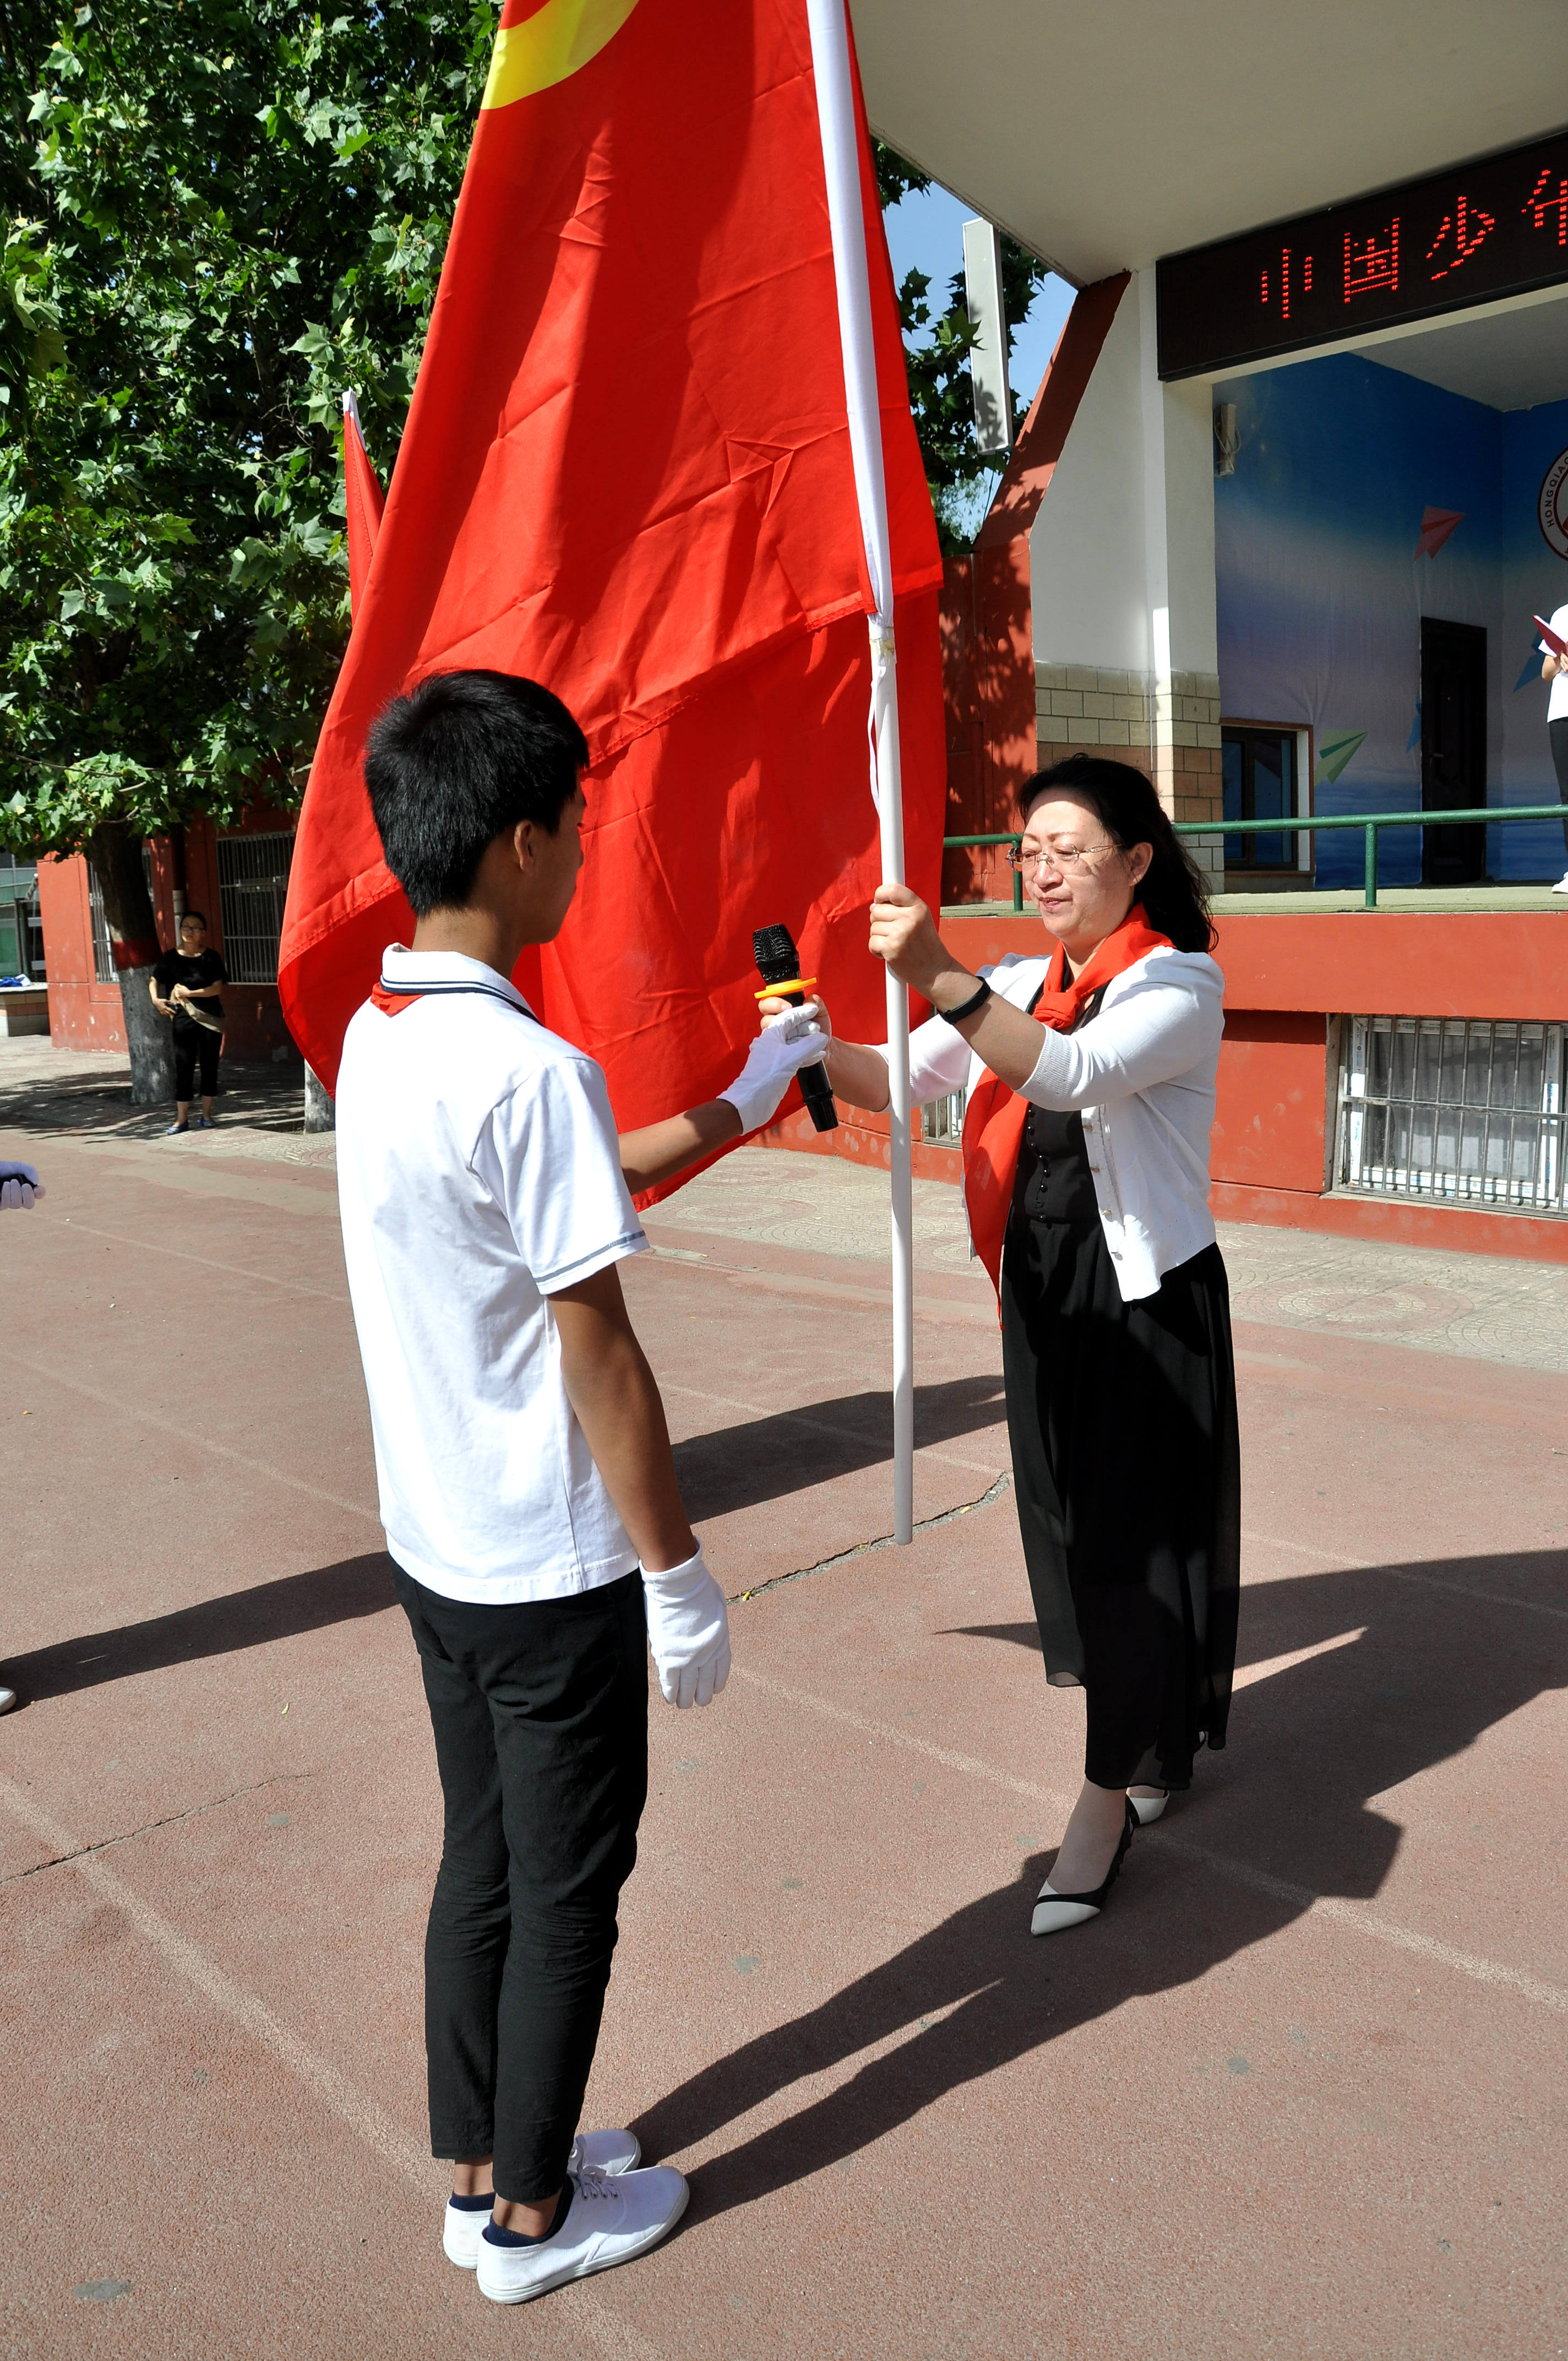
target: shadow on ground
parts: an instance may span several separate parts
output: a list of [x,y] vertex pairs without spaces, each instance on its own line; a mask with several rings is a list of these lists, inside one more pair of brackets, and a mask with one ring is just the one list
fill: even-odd
[[[23,1705],[213,1655],[225,1654],[375,1613],[395,1603],[389,1560],[378,1552],[221,1597],[137,1624],[75,1638],[6,1662],[6,1679]],[[674,1452],[689,1513],[699,1521],[813,1486],[892,1457],[891,1416],[887,1394],[866,1392],[689,1439]],[[981,1376],[916,1389],[916,1443],[948,1440],[996,1424],[1000,1412],[1000,1380]]]
[[[1031,1856],[1014,1881],[974,1901],[823,2003],[707,2068],[654,2106],[636,2125],[649,2157],[671,2156],[707,2139],[806,2079],[841,2068],[872,2045],[897,2045],[783,2122],[743,2139],[693,2175],[699,2211],[717,2215],[849,2159],[947,2095],[1141,1996],[1190,1982],[1296,1921],[1320,1894],[1370,1898],[1383,1886],[1400,1844],[1401,1828],[1374,1800],[1457,1753],[1543,1691],[1568,1684],[1568,1586],[1562,1554],[1542,1553],[1333,1573],[1249,1587],[1244,1597],[1246,1657],[1254,1664],[1344,1637],[1346,1643],[1268,1675],[1239,1694],[1227,1752],[1201,1763],[1193,1795],[1136,1840],[1105,1914],[1071,1936],[1036,1942],[1027,1932],[1032,1902],[1053,1855]],[[1022,1640],[1029,1626],[941,1634],[938,1645]],[[1194,2073],[1248,2072],[1252,2061],[1217,2054]],[[1205,2100],[1194,2087],[1193,2125],[1201,2125]],[[1308,2045],[1311,2028],[1296,2027],[1284,2037]],[[1435,1586],[1463,1584],[1464,1598]]]
[[380,1612],[396,1604],[389,1558],[378,1552],[215,1598],[139,1623],[75,1638],[5,1662],[5,1683],[16,1689],[20,1708],[121,1679],[214,1656],[222,1656]]
[[[674,1446],[677,1471],[688,1512],[696,1522],[768,1502],[893,1458],[892,1398],[884,1389],[817,1402],[688,1438]],[[982,1374],[915,1388],[915,1435],[916,1449],[1004,1426],[1005,1411],[1001,1375]]]
[[[173,1104],[139,1107],[132,1102],[128,1066],[107,1071],[34,1074],[0,1086],[0,1131],[34,1137],[110,1133],[132,1140],[159,1138],[173,1117]],[[302,1069],[298,1060],[268,1065],[224,1061],[214,1107],[219,1122],[273,1132],[302,1132]]]

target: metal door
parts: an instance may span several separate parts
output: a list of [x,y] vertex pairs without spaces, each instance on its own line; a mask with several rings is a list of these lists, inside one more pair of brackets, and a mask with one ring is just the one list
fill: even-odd
[[[1486,631],[1482,628],[1424,617],[1421,625],[1421,732],[1422,809],[1429,812],[1482,807],[1486,804]],[[1483,824],[1423,829],[1422,882],[1431,885],[1453,886],[1479,882],[1485,875],[1486,829]]]

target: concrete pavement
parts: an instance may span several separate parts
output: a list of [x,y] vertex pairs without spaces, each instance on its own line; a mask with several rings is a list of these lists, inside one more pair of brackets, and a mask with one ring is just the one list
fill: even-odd
[[5,1330],[0,1654],[26,1703],[0,1725],[0,2355],[425,2355],[493,2350],[660,2361],[990,2361],[991,2356],[1550,2356],[1565,2349],[1568,1949],[1558,1803],[1568,1669],[1568,1380],[1541,1313],[1559,1272],[1376,1250],[1263,1231],[1227,1233],[1240,1309],[1246,1540],[1241,1682],[1229,1747],[1133,1852],[1109,1910],[1083,1933],[1035,1944],[1026,1921],[1081,1764],[1081,1699],[1042,1682],[1009,1495],[993,1309],[953,1243],[951,1198],[922,1193],[916,1542],[880,1546],[889,1523],[886,1288],[876,1178],[823,1159],[746,1152],[656,1213],[627,1290],[668,1400],[690,1501],[734,1605],[735,1679],[707,1715],[653,1712],[653,1786],[589,2104],[693,2175],[692,2212],[657,2256],[515,2313],[495,2312],[439,2254],[443,2173],[424,2154],[418,1957],[439,1828],[433,1762],[410,1642],[389,1596],[336,1230],[330,1140],[304,1140],[258,1079],[247,1125],[167,1143],[125,1105],[113,1066],[0,1044],[0,1141],[45,1167],[46,1203],[0,1224]]

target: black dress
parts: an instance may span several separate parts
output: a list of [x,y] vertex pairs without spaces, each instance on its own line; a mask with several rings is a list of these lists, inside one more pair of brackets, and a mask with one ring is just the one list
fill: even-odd
[[1030,1108],[1004,1241],[1001,1295],[1006,1396],[1019,1521],[1048,1680],[1087,1689],[1086,1777],[1108,1788],[1140,1783],[1186,1788],[1198,1747],[1223,1745],[1234,1671],[1239,1578],[1239,1452],[1227,1279],[1217,1244],[1166,1274],[1155,1296],[1124,1302],[1102,1225],[1080,1115]]

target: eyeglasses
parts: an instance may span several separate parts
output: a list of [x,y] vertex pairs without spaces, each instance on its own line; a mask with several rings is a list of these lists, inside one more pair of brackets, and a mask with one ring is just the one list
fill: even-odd
[[1014,846],[1008,848],[1005,857],[1009,866],[1016,872],[1026,874],[1046,864],[1067,875],[1082,875],[1093,868],[1092,855],[1120,849],[1107,840],[1091,846],[1049,843],[1038,848]]

